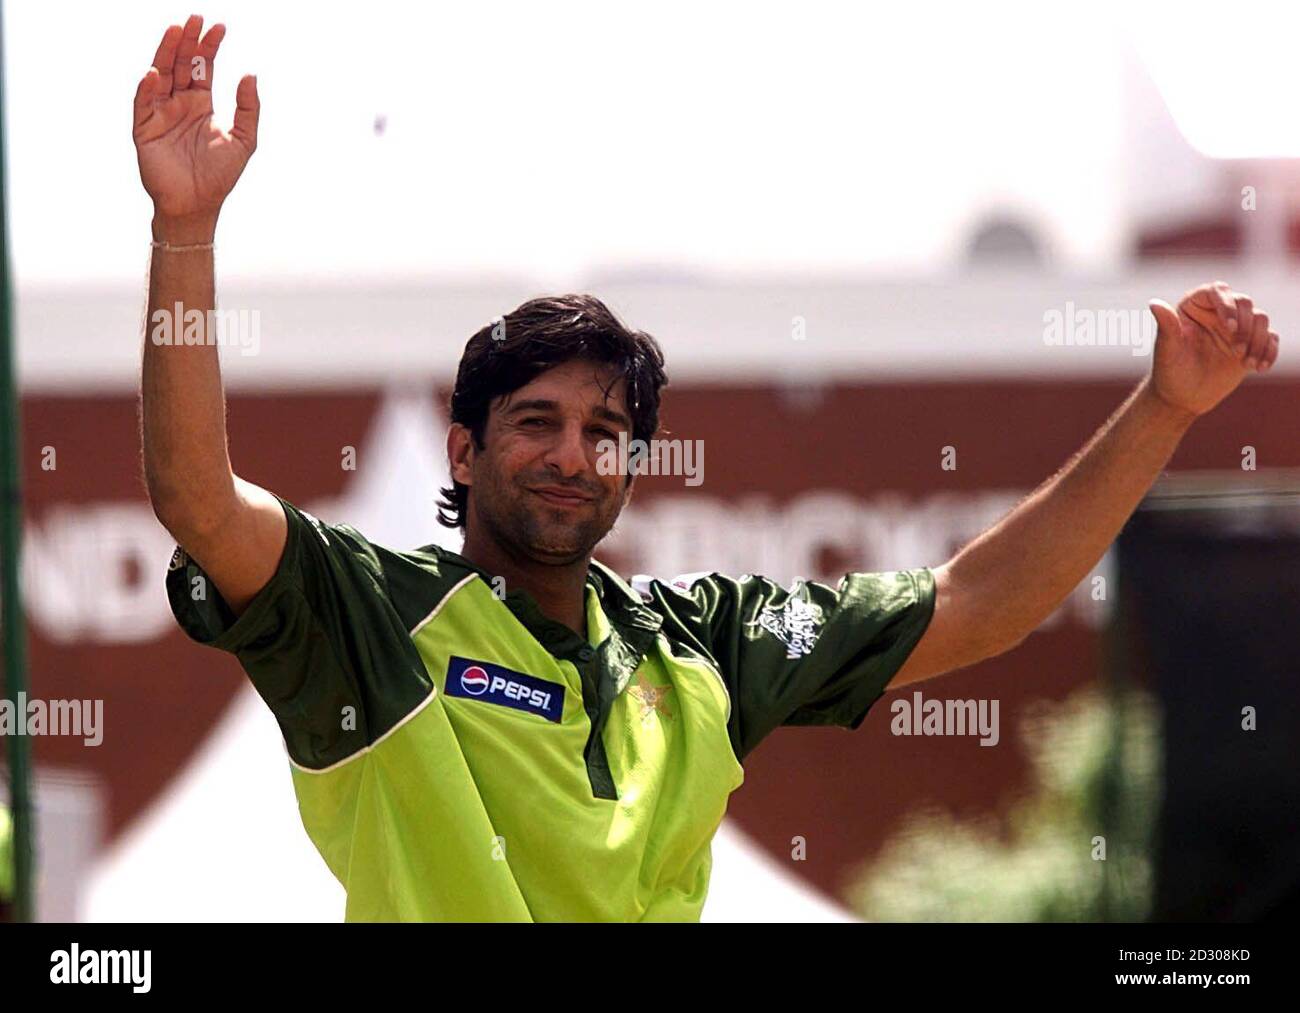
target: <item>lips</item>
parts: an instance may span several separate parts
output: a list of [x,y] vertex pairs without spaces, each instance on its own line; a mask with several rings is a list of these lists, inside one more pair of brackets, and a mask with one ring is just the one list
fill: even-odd
[[591,497],[570,490],[553,487],[545,487],[529,490],[544,501],[552,505],[566,507],[579,507],[592,502]]

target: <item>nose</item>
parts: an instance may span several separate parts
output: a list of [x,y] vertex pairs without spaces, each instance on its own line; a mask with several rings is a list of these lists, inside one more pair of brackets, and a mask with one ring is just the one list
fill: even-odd
[[573,423],[565,423],[558,431],[554,440],[547,449],[543,459],[545,464],[557,472],[560,477],[571,478],[582,476],[588,468],[587,453],[581,425]]

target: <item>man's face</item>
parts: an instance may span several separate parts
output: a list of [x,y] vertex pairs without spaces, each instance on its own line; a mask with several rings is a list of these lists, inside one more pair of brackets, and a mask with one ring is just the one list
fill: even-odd
[[618,441],[620,433],[632,434],[624,380],[606,365],[577,358],[552,369],[491,405],[482,448],[476,448],[467,429],[453,425],[449,443],[453,477],[469,487],[468,532],[487,536],[512,555],[560,566],[586,558],[613,526],[631,490],[625,475],[598,473],[599,444],[606,440]]

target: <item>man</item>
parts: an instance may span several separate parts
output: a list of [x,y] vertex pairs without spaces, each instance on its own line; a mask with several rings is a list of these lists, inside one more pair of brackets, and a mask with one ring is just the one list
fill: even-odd
[[[192,638],[235,654],[280,722],[305,827],[347,893],[348,919],[697,920],[707,891],[711,841],[750,750],[779,725],[857,725],[885,690],[970,665],[1020,644],[1095,565],[1196,418],[1277,357],[1278,338],[1248,298],[1217,282],[1192,290],[1175,309],[1153,300],[1159,330],[1151,373],[1077,456],[1004,519],[941,567],[845,576],[836,588],[802,581],[786,591],[763,577],[705,574],[631,588],[591,556],[631,497],[635,477],[599,466],[605,441],[648,440],[656,432],[664,362],[653,339],[627,328],[590,295],[533,300],[471,337],[458,370],[447,446],[452,478],[439,519],[464,529],[463,551],[392,552],[345,525],[327,525],[234,474],[227,453],[217,351],[209,344],[144,343],[142,430],[147,487],[157,516],[178,542],[167,583],[177,619]],[[155,205],[148,316],[215,305],[211,244],[221,206],[255,148],[259,107],[255,78],[240,80],[233,128],[227,134],[211,124],[212,65],[225,30],[196,18],[168,29],[135,98],[134,132],[142,180]]]

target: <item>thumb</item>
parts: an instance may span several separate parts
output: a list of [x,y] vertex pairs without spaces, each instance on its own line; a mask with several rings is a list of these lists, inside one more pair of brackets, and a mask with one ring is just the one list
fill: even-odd
[[156,68],[151,67],[138,86],[133,105],[133,127],[138,128],[152,115],[154,99],[158,92],[158,87],[160,76]]
[[1156,321],[1157,327],[1157,337],[1175,337],[1181,334],[1181,325],[1176,310],[1166,302],[1159,299],[1151,299],[1148,306]]
[[260,102],[257,91],[256,76],[248,75],[240,80],[236,92],[236,108],[231,135],[246,145],[250,153],[256,149],[258,121],[260,112]]

